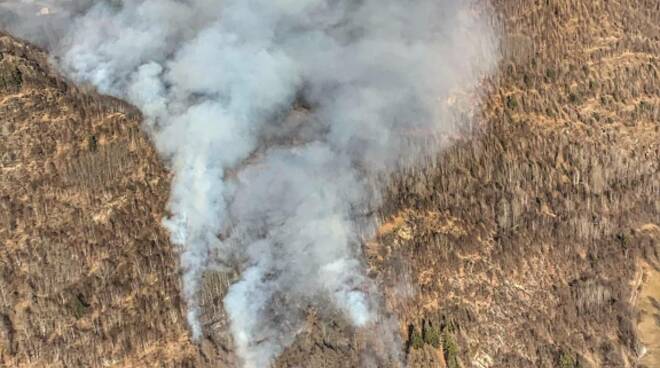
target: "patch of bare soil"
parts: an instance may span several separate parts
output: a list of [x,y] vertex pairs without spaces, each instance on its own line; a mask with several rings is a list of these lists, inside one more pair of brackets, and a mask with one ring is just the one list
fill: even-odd
[[[660,268],[657,263],[650,264],[644,261],[641,265],[639,285],[640,291],[637,297],[637,302],[639,313],[637,321],[637,328],[641,345],[640,358],[639,362],[641,367],[656,367],[660,366]],[[660,231],[656,226],[655,231]]]

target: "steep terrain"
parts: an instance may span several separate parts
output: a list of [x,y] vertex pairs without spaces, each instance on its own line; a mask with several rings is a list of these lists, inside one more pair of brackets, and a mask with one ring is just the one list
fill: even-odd
[[182,317],[176,258],[160,224],[168,194],[168,175],[139,128],[140,114],[122,102],[81,90],[56,75],[47,64],[44,53],[0,33],[0,198],[0,367],[43,367],[148,366],[161,363],[172,366],[192,366],[192,349]]
[[[481,112],[444,153],[392,178],[377,238],[365,241],[364,248],[371,274],[385,290],[384,303],[400,323],[403,359],[410,367],[655,367],[658,361],[660,240],[660,5],[656,0],[528,1],[503,0],[493,4],[502,21],[503,56],[499,73],[487,82]],[[206,274],[203,296],[205,339],[199,344],[190,343],[184,320],[176,255],[160,225],[168,194],[168,174],[139,128],[140,113],[121,102],[72,85],[51,70],[42,51],[0,34],[0,240],[0,366],[64,367],[235,366],[221,299],[233,275]],[[279,360],[278,367],[359,367],[371,356],[380,367],[377,331],[354,331],[342,318],[320,318],[310,309],[307,327]]]
[[501,72],[492,82],[476,135],[458,144],[419,170],[401,174],[392,184],[388,223],[379,241],[369,249],[374,270],[393,288],[402,283],[398,278],[407,268],[416,293],[404,305],[396,292],[390,300],[413,327],[410,345],[437,345],[436,338],[423,339],[424,334],[447,336],[444,353],[452,367],[453,355],[466,366],[529,367],[634,367],[643,349],[638,343],[636,301],[649,295],[637,292],[640,259],[645,259],[657,270],[660,211],[660,27],[660,5],[653,1],[593,1],[529,2],[505,1],[497,3],[505,31]]

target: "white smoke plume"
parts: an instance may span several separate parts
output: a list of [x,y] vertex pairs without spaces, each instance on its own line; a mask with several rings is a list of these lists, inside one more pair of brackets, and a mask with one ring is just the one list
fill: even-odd
[[51,21],[59,36],[56,43],[48,40],[62,70],[78,81],[92,82],[101,92],[127,99],[145,113],[147,130],[174,173],[169,209],[172,216],[163,221],[180,251],[183,285],[192,337],[202,336],[197,295],[204,270],[238,264],[242,278],[232,285],[224,301],[235,344],[244,367],[267,367],[296,338],[306,308],[328,300],[358,328],[378,322],[375,284],[366,276],[359,243],[372,208],[378,205],[379,185],[373,181],[403,164],[412,165],[441,146],[418,149],[413,136],[431,136],[454,130],[448,98],[458,91],[474,92],[483,76],[491,71],[496,62],[496,36],[482,6],[470,1],[452,0],[140,0],[132,1],[64,1],[47,4],[59,18],[45,18],[9,2],[0,5],[6,27],[37,40],[35,24]]

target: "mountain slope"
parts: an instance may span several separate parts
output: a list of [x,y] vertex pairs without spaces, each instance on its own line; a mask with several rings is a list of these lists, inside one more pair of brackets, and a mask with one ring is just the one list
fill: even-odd
[[433,322],[433,329],[450,331],[460,350],[459,356],[466,366],[551,367],[580,360],[583,367],[632,367],[643,350],[637,343],[635,306],[641,259],[649,260],[658,270],[658,222],[660,218],[660,65],[659,10],[657,2],[586,2],[574,1],[525,3],[506,1],[496,3],[505,29],[504,52],[500,73],[492,82],[477,135],[459,143],[421,169],[400,175],[393,183],[386,213],[390,215],[380,240],[370,250],[373,267],[392,287],[398,284],[399,267],[409,268],[416,294],[405,304],[395,293],[391,300],[418,332],[425,323]]
[[[649,262],[658,271],[660,200],[660,27],[660,8],[655,1],[619,2],[593,1],[526,2],[504,1],[493,3],[503,26],[503,58],[498,76],[488,82],[490,87],[475,127],[439,157],[432,158],[422,167],[394,177],[378,238],[364,247],[373,273],[385,286],[388,305],[398,315],[406,342],[407,360],[410,366],[525,367],[634,367],[645,350],[638,340],[637,325],[641,262]],[[322,340],[324,328],[314,327],[300,340],[282,366],[304,365],[309,338]],[[660,311],[651,309],[640,311],[650,319]],[[323,348],[321,343],[315,349],[332,353],[337,347]],[[326,365],[341,367],[340,359]]]
[[[377,238],[363,244],[370,272],[385,291],[384,303],[400,323],[403,357],[410,367],[578,367],[632,367],[639,363],[651,367],[658,361],[656,316],[660,314],[656,285],[660,244],[660,6],[656,1],[504,1],[493,3],[503,28],[503,57],[498,75],[487,81],[482,112],[449,149],[418,167],[392,177]],[[0,240],[0,366],[169,367],[235,366],[221,301],[232,275],[207,273],[202,296],[206,336],[199,345],[191,343],[184,321],[175,251],[159,223],[164,214],[170,184],[166,170],[139,129],[140,113],[122,102],[70,84],[50,68],[42,51],[0,34]],[[321,319],[310,309],[307,326],[276,364],[280,367],[360,367],[368,354],[379,355],[372,331],[355,331],[340,317]]]
[[168,195],[168,175],[147,140],[139,130],[140,113],[120,101],[81,90],[55,74],[47,64],[45,54],[0,33],[0,109],[2,138],[0,142],[0,241],[0,365],[41,367],[145,366],[162,363],[174,366],[192,366],[192,349],[182,317],[175,257],[164,230],[159,225]]

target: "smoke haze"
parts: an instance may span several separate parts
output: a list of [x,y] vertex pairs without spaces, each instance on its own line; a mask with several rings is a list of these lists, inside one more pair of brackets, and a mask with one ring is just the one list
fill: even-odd
[[[171,216],[163,221],[179,249],[188,322],[195,340],[203,335],[197,296],[203,271],[212,268],[238,267],[241,277],[230,288],[224,302],[236,348],[244,367],[268,367],[294,339],[303,322],[305,309],[328,301],[356,327],[367,327],[380,321],[377,286],[366,276],[360,245],[374,219],[368,215],[379,203],[380,184],[374,178],[386,176],[401,165],[413,165],[423,157],[443,148],[439,145],[421,150],[411,131],[428,138],[454,130],[453,108],[447,101],[456,93],[475,93],[481,78],[495,67],[497,44],[491,21],[477,4],[458,0],[145,0],[137,1],[0,2],[0,23],[14,32],[50,48],[63,72],[78,81],[91,82],[102,92],[126,99],[144,111],[146,128],[174,174],[169,205]],[[46,6],[50,15],[38,13]],[[46,38],[43,29],[52,30]]]

